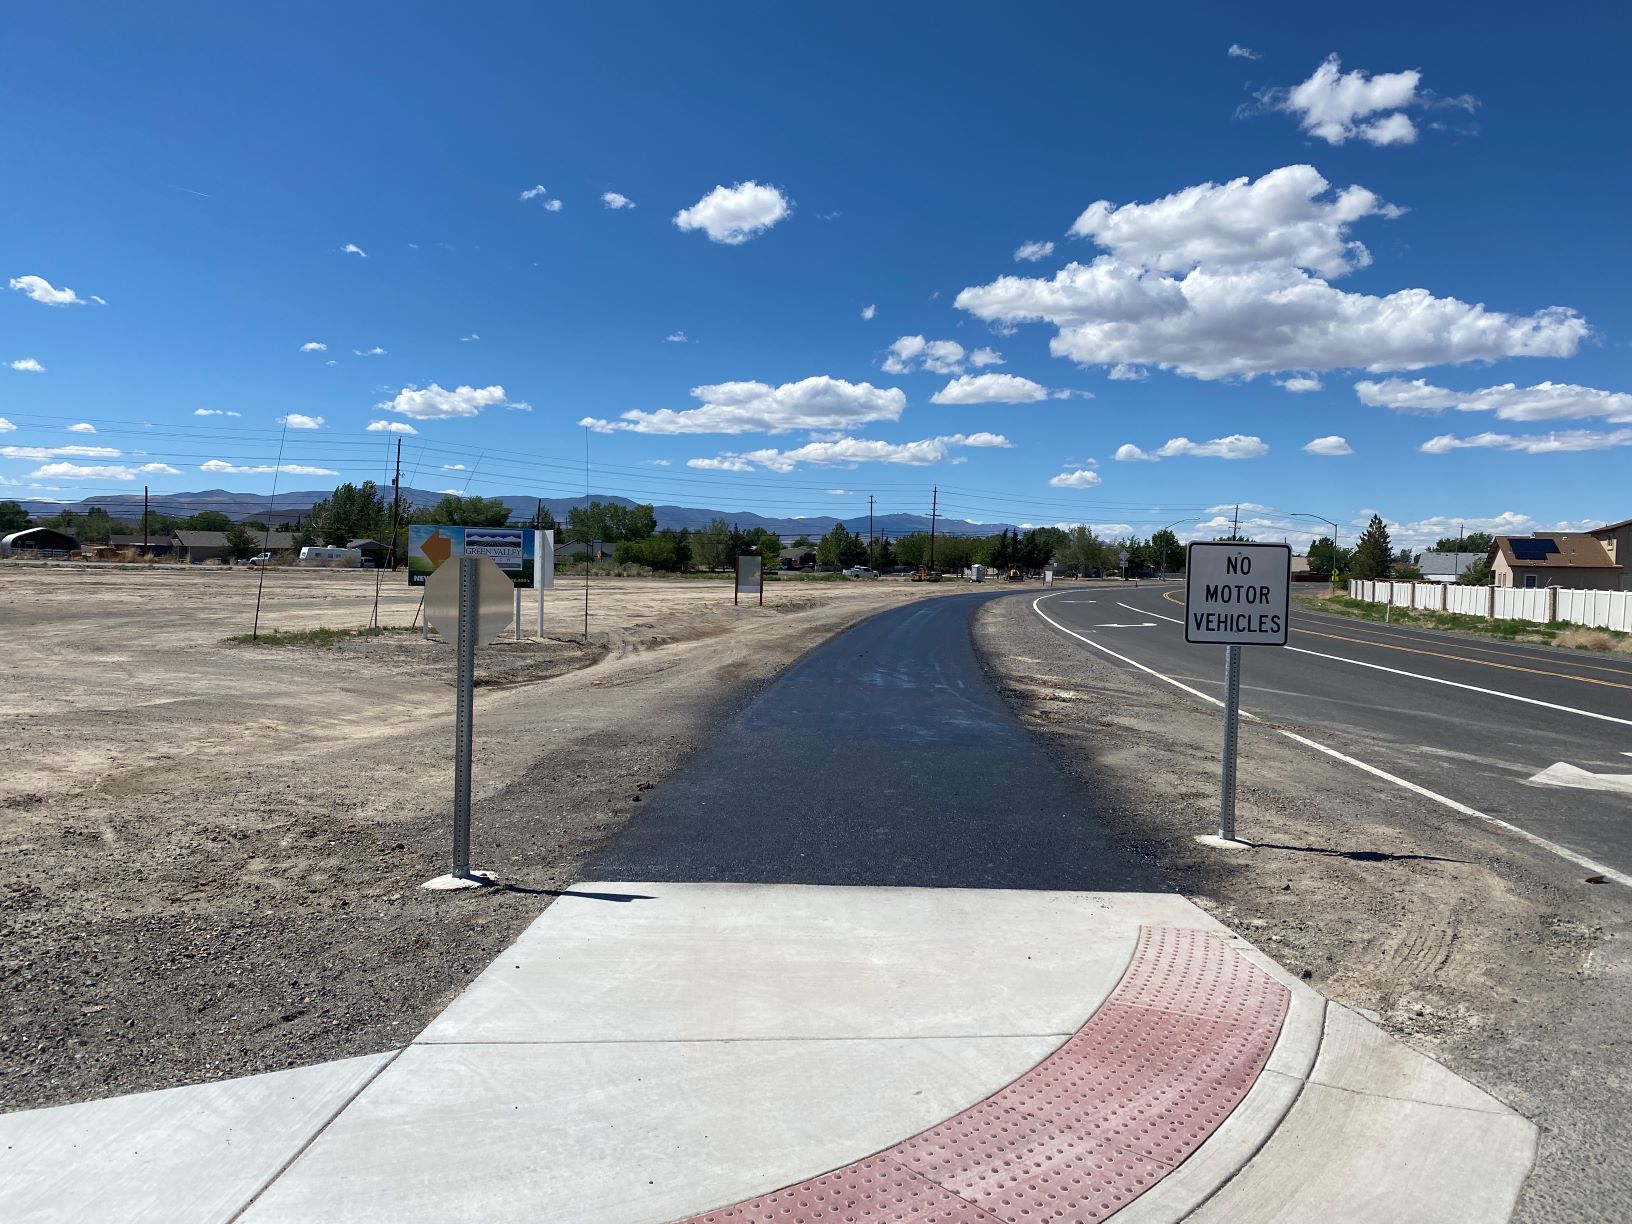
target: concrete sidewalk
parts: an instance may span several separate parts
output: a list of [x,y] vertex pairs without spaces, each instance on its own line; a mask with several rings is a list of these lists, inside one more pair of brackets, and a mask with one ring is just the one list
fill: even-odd
[[0,1116],[0,1219],[19,1221],[452,1221],[511,1214],[540,1221],[630,1224],[683,1220],[1011,1220],[1494,1221],[1507,1219],[1535,1152],[1534,1126],[1468,1083],[1308,988],[1183,899],[1166,894],[607,882],[581,884],[559,899],[406,1050],[238,1080]]

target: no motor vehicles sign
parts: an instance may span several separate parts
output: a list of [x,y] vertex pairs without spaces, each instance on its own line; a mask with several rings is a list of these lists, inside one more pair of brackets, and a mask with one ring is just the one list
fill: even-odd
[[1186,588],[1185,633],[1187,642],[1235,645],[1285,645],[1288,639],[1290,568],[1290,545],[1232,542],[1193,542],[1188,547]]

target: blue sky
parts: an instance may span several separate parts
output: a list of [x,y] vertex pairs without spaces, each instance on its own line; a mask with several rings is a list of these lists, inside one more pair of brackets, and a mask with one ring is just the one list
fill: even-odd
[[932,485],[953,517],[1211,532],[1215,507],[1244,501],[1254,534],[1297,541],[1311,511],[1352,527],[1375,508],[1412,541],[1472,526],[1516,529],[1626,518],[1632,423],[1624,206],[1632,170],[1608,137],[1627,120],[1626,21],[1611,9],[1552,23],[1490,5],[1477,25],[1413,5],[1373,6],[1364,21],[1318,21],[1301,5],[1112,11],[1098,6],[808,5],[571,6],[167,5],[157,12],[62,2],[9,9],[10,44],[27,58],[0,83],[0,129],[11,173],[0,208],[1,496],[72,498],[135,490],[247,489],[310,488],[381,475],[396,437],[414,486],[562,496],[582,492],[586,433],[596,492],[781,515],[927,509]]

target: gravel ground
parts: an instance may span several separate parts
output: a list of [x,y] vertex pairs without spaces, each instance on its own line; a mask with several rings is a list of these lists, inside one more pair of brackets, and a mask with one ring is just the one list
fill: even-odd
[[[233,645],[224,639],[247,630],[255,576],[226,570],[0,566],[0,623],[5,625],[0,730],[8,760],[0,792],[0,1110],[40,1106],[296,1066],[403,1045],[519,933],[661,779],[755,688],[809,647],[878,607],[941,592],[903,583],[768,583],[766,607],[732,608],[729,583],[606,580],[593,588],[591,642],[551,637],[499,643],[478,651],[473,847],[479,866],[499,872],[503,889],[429,894],[417,885],[448,869],[452,739],[451,654],[413,632],[344,640],[338,647]],[[369,620],[374,584],[367,573],[271,573],[263,628],[359,627]],[[551,599],[546,629],[561,635],[581,614],[581,590]],[[406,627],[418,593],[387,587],[380,620]]]
[[1185,894],[1335,1000],[1376,1013],[1390,1033],[1443,1062],[1535,1121],[1542,1129],[1540,1154],[1515,1218],[1528,1223],[1632,1220],[1632,923],[1632,899],[1615,884],[1588,885],[1571,865],[1395,788],[1374,789],[1365,775],[1293,745],[1266,727],[1242,724],[1237,831],[1256,847],[1248,852],[1214,851],[1196,844],[1194,835],[1216,831],[1221,714],[1069,642],[1033,614],[1029,598],[988,603],[977,618],[975,638],[989,675],[1062,766],[1082,781],[1089,807],[1173,877]]

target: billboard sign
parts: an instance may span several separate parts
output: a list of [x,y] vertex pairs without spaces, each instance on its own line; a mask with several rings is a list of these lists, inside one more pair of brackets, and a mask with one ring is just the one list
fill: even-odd
[[516,588],[531,588],[535,585],[538,533],[531,529],[470,527],[418,524],[411,524],[408,529],[408,578],[410,586],[420,586],[450,557],[465,555],[486,557],[492,560]]

